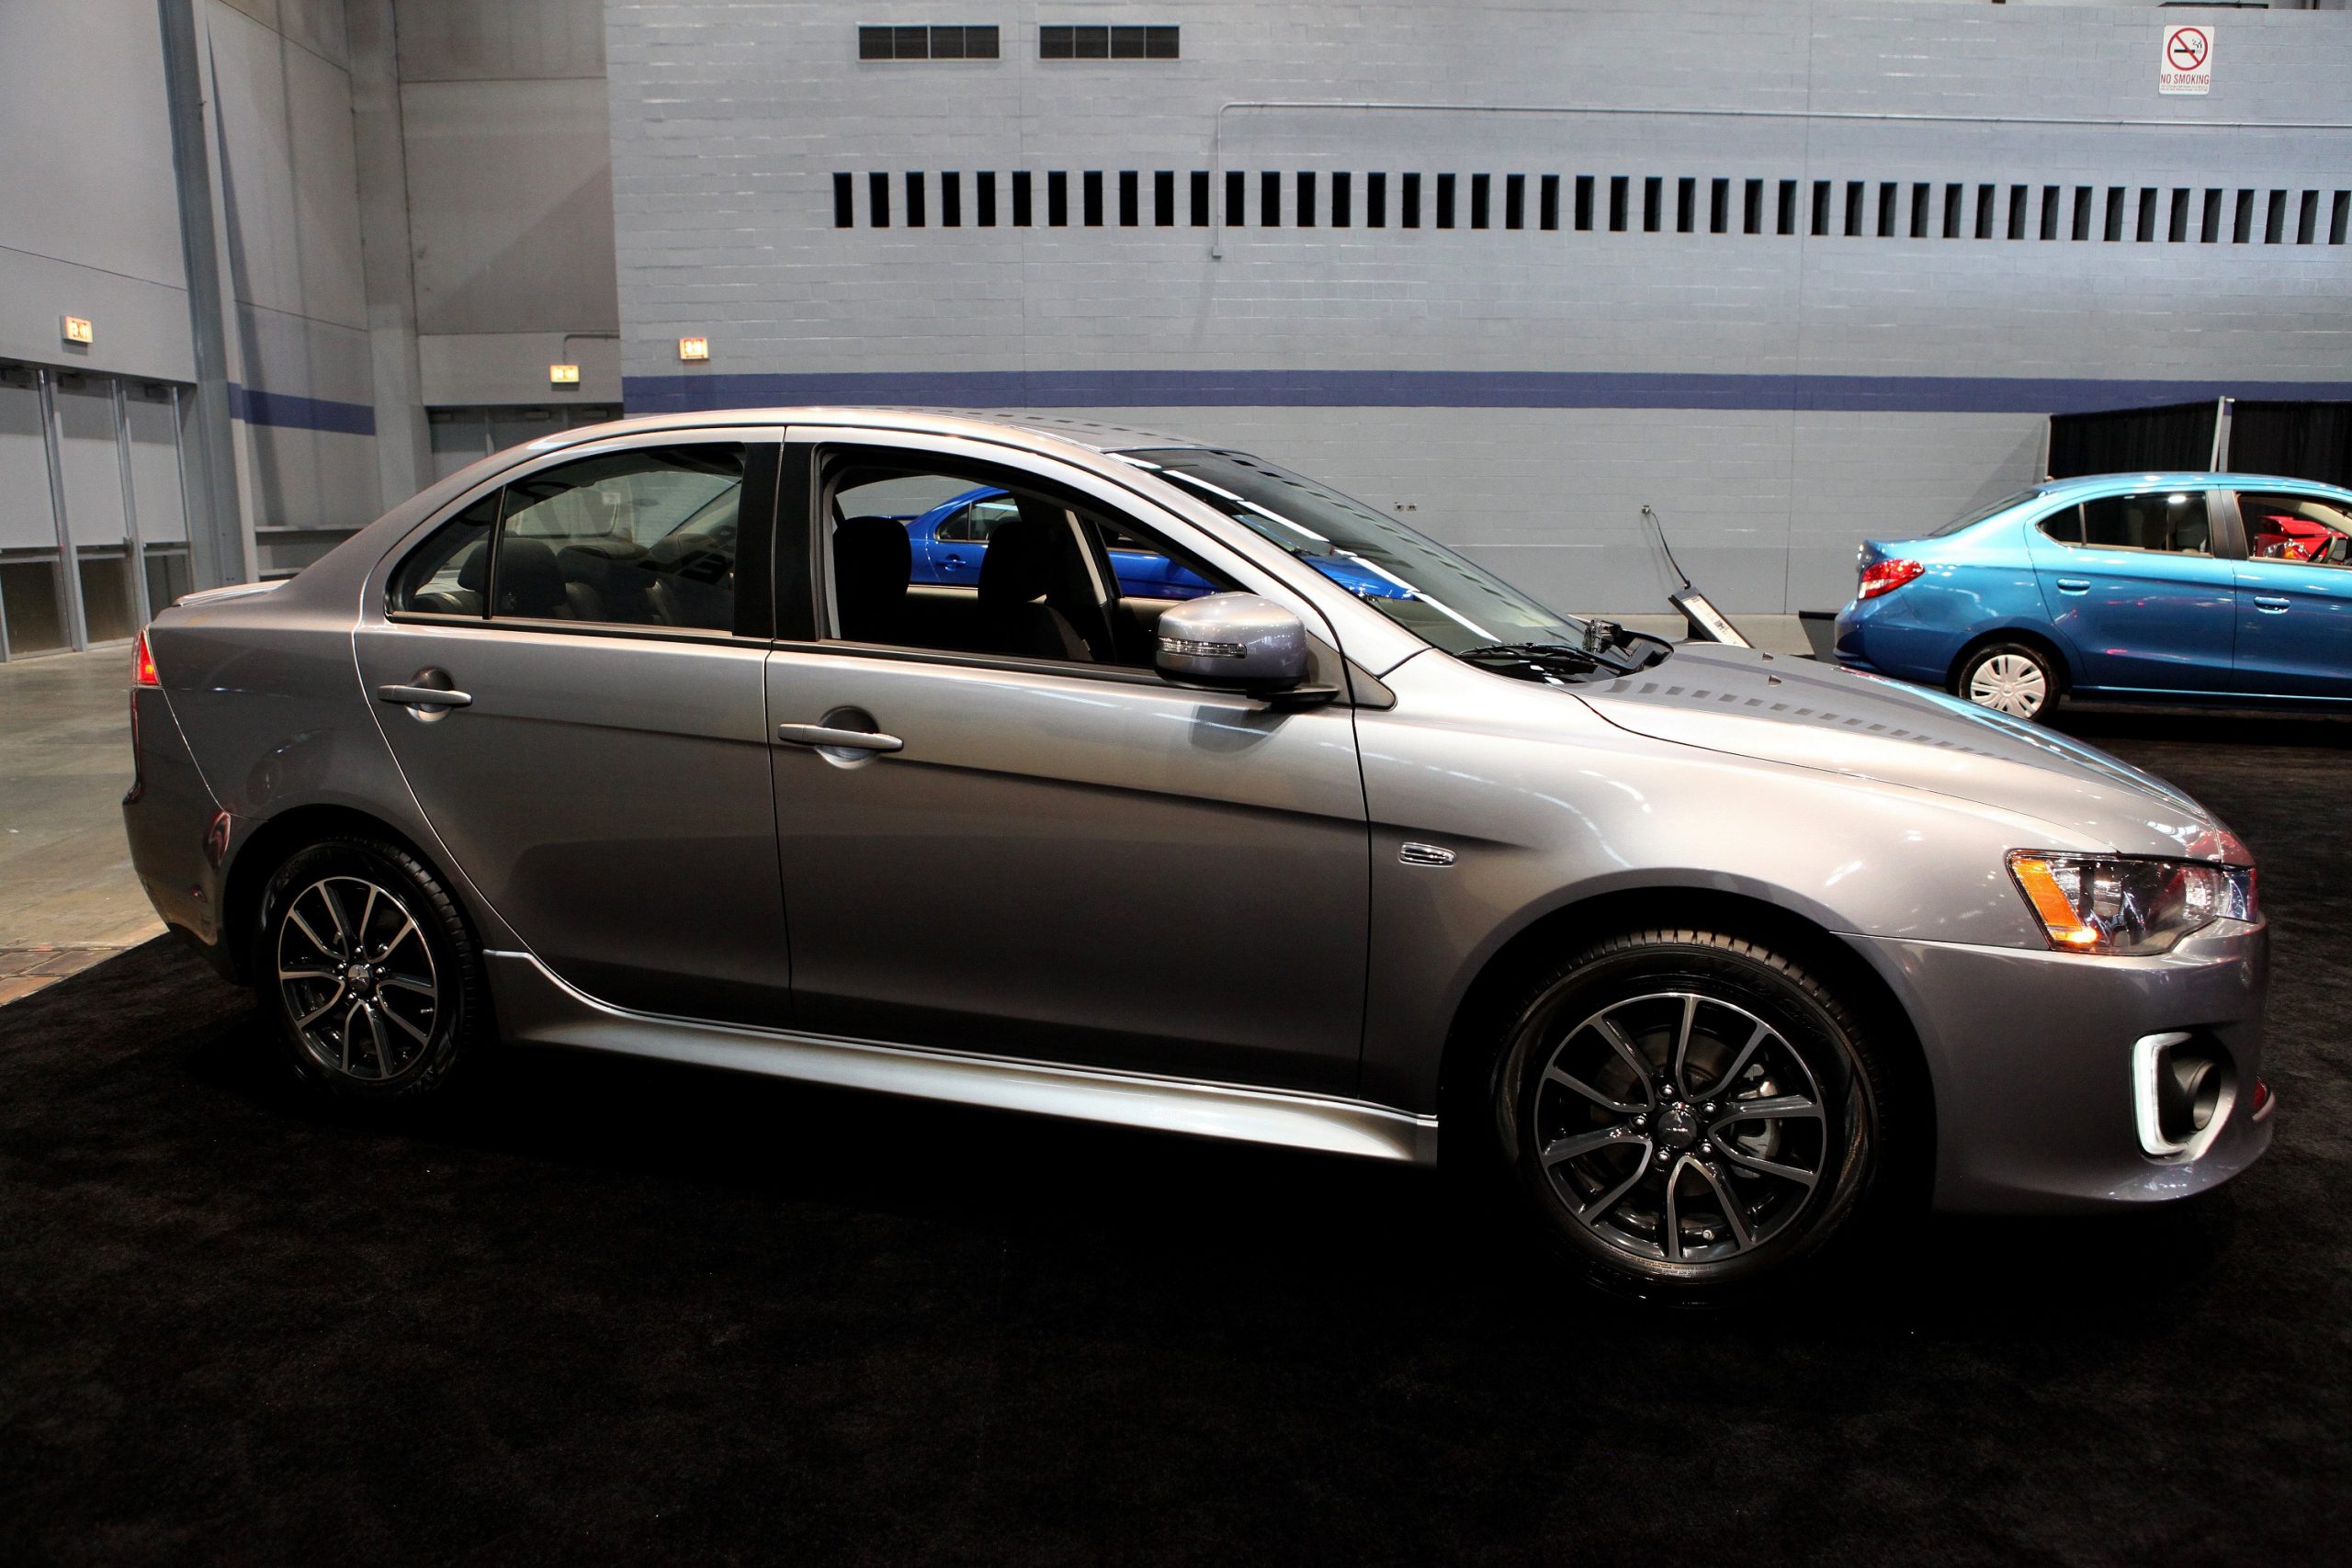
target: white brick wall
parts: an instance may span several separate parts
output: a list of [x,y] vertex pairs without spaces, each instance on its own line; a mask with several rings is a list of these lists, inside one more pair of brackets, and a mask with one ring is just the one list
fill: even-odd
[[[2196,121],[2329,118],[2352,71],[2352,22],[2340,13],[2227,13],[2210,99],[2159,98],[2154,81],[2159,15],[2151,7],[1926,5],[1873,0],[1530,6],[1189,0],[1089,5],[606,0],[624,373],[673,377],[676,336],[708,335],[712,375],[1101,370],[1535,371],[2352,383],[2351,246],[2144,244],[2069,240],[2074,187],[2172,190],[2252,187],[2287,190],[2320,189],[2323,242],[2334,190],[2352,184],[2352,132],[2194,130]],[[1731,608],[1780,612],[1842,600],[1859,537],[1920,527],[2031,477],[2041,441],[2033,412],[1871,414],[1765,410],[1159,408],[1118,416],[1255,446],[1486,554],[1566,605],[1628,611],[1654,606],[1661,580],[1639,529],[1644,500],[1668,517],[1686,564]],[[1770,119],[1236,111],[1226,117],[1225,165],[1246,171],[1253,220],[1261,170],[1282,170],[1287,225],[1299,169],[1318,171],[1319,227],[1234,227],[1213,261],[1205,230],[1151,226],[1151,173],[1207,168],[1217,105],[1260,98],[2165,118],[2190,128],[2138,130]],[[1918,183],[1965,185],[1994,184],[2031,186],[2037,234],[2042,186],[2061,186],[2066,209],[2055,243],[1874,237],[1879,182]],[[999,173],[1035,170],[1042,226],[1046,170],[1069,170],[1074,225],[1083,170],[1104,171],[1109,227],[992,229],[940,227],[939,171]],[[1765,178],[1768,229],[1781,178],[1801,180],[1798,237],[1671,233],[1676,178],[1696,175],[1702,229],[1712,177],[1730,177],[1736,229],[1745,177]],[[1039,62],[1038,20],[1179,22],[1181,62]],[[858,24],[991,21],[1003,30],[999,62],[859,63]],[[1535,175],[1593,174],[1604,225],[1609,175],[1633,177],[1634,232],[1538,231]],[[1806,234],[1812,181],[1869,182],[1871,237]],[[1428,228],[1436,173],[1458,172],[1466,226],[1471,173],[1496,175],[1493,230]],[[1329,173],[1355,173],[1357,228],[1329,228]],[[1527,231],[1501,230],[1502,175],[1529,175]],[[1117,172],[1143,174],[1144,226],[1117,228]],[[1363,228],[1363,173],[1389,174],[1390,227]],[[1398,229],[1398,175],[1424,173],[1424,228]],[[1639,232],[1642,177],[1663,176],[1668,232]],[[929,174],[929,226],[903,226],[905,171]],[[894,227],[867,227],[869,172],[890,174]],[[854,174],[858,227],[833,228],[833,174]]]

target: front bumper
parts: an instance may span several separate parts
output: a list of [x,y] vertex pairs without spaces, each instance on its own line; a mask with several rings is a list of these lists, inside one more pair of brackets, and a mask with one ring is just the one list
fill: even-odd
[[[1932,1078],[1938,1148],[1934,1199],[1938,1209],[1965,1212],[2064,1212],[2167,1201],[2208,1190],[2243,1172],[2270,1144],[2274,1099],[2256,1108],[2268,960],[2267,929],[2222,921],[2159,957],[2128,959],[1876,938],[1857,939],[1864,952],[1901,995],[1917,1029]],[[2143,1146],[2135,1101],[2133,1050],[2143,1038],[2185,1032],[2222,1061],[2236,1089],[2220,1127],[2191,1156],[2154,1155]]]

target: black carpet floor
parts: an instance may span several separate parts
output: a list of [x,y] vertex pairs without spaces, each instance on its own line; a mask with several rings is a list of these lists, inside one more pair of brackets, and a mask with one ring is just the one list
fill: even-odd
[[374,1125],[293,1097],[261,1056],[248,1000],[160,942],[0,1011],[0,1563],[1120,1562],[1274,1561],[1564,1562],[2248,1563],[2352,1558],[2352,1084],[2346,1084],[2352,917],[2351,724],[2078,715],[2075,728],[2193,788],[2257,847],[2278,956],[2269,1079],[2284,1098],[2275,1153],[2233,1189],[2153,1214],[2064,1223],[1942,1220],[1765,1311],[1662,1315],[1581,1292],[1436,1179],[1407,1170],[911,1104],[619,1060],[515,1053],[466,1106],[420,1128]]

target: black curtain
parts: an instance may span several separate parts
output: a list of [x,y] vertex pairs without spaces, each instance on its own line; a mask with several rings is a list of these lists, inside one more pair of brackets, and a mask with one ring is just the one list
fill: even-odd
[[2239,401],[2233,407],[2228,462],[2233,471],[2309,479],[2352,486],[2352,402]]
[[2093,413],[2053,415],[2051,422],[2050,476],[2061,479],[2097,474],[2160,470],[2202,470],[2211,467],[2217,411],[2215,400]]

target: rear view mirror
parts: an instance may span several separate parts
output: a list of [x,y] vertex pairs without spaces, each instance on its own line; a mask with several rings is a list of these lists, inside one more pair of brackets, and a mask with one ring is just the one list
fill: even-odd
[[1268,696],[1301,686],[1309,669],[1306,629],[1298,616],[1285,607],[1258,595],[1227,592],[1207,595],[1171,606],[1158,618],[1156,668],[1162,677],[1177,683]]

